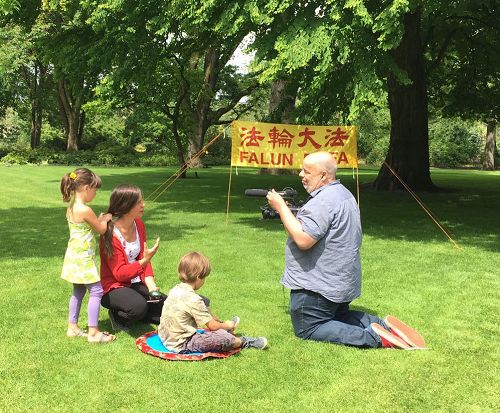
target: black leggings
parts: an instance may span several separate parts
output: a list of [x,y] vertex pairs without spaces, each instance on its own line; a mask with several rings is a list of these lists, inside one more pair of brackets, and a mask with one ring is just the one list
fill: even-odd
[[126,323],[129,321],[143,321],[148,323],[159,324],[163,305],[166,296],[164,294],[159,302],[147,302],[150,299],[147,287],[142,283],[134,283],[129,287],[123,287],[111,290],[101,298],[101,302],[102,306],[113,311],[121,319]]

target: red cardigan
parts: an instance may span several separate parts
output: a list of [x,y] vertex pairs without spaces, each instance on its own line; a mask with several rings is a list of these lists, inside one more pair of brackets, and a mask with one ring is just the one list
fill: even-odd
[[123,246],[118,238],[113,236],[112,240],[113,246],[113,253],[112,257],[108,257],[104,251],[102,239],[102,236],[99,243],[100,255],[100,260],[101,264],[100,269],[101,282],[105,295],[112,289],[126,287],[130,287],[132,278],[139,276],[143,283],[146,276],[154,276],[151,264],[149,262],[143,269],[138,261],[143,258],[144,246],[144,242],[146,242],[146,237],[145,224],[139,219],[135,220],[139,236],[140,246],[140,252],[136,262],[129,264],[128,259]]

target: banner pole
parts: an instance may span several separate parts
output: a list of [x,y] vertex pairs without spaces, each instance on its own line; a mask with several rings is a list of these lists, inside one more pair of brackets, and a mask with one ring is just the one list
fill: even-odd
[[[230,202],[230,198],[232,179],[232,166],[233,168],[232,161],[232,149],[233,151],[232,145],[232,141],[231,144],[231,156],[229,172],[228,188],[227,197],[226,216],[226,228],[228,224],[229,210]],[[225,131],[224,129],[224,137],[226,136]],[[232,126],[232,122],[231,125],[229,126]]]
[[359,169],[360,168],[356,167],[356,175],[357,193],[357,199],[358,207],[360,210],[360,194],[359,177]]
[[232,181],[232,164],[230,165],[229,174],[229,180],[227,196],[226,218],[226,227],[228,224],[229,209],[230,203],[231,183]]

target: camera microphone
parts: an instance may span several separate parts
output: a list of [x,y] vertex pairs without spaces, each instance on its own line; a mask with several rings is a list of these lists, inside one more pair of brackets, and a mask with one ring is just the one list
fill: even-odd
[[[266,197],[269,190],[263,189],[248,189],[246,190],[245,191],[245,195],[251,197]],[[285,189],[281,191],[276,191],[278,192],[276,193],[285,198],[292,198],[296,196],[297,195],[297,191],[291,188],[285,188]]]

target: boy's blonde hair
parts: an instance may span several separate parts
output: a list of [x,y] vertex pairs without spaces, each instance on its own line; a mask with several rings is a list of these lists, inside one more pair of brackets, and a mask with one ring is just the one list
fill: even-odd
[[179,262],[178,267],[178,276],[181,281],[190,283],[196,281],[196,279],[202,279],[206,278],[209,274],[211,270],[210,262],[207,257],[200,253],[193,251],[182,256]]

